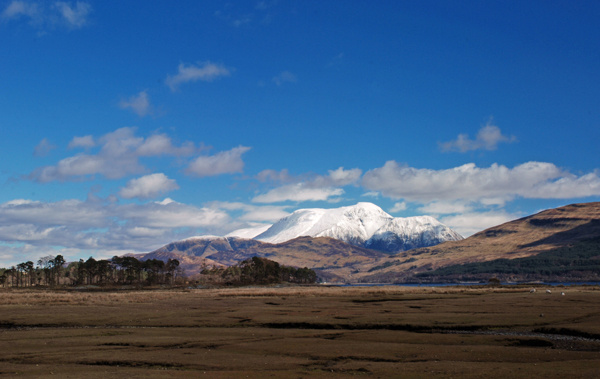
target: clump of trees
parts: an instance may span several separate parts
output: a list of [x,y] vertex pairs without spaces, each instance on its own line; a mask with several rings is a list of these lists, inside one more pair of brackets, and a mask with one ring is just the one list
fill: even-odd
[[317,282],[317,276],[314,270],[306,268],[297,268],[281,265],[277,262],[256,256],[229,267],[218,267],[206,268],[201,271],[203,281],[214,284],[241,285],[262,284],[260,285],[283,283],[306,284],[311,284]]
[[63,255],[57,255],[56,257],[52,256],[43,257],[39,259],[36,266],[30,261],[20,263],[7,269],[0,269],[0,285],[7,286],[22,287],[40,285],[54,286],[59,284],[62,272],[62,269],[65,262]]
[[15,287],[48,286],[52,287],[62,285],[173,285],[184,277],[179,265],[179,261],[175,259],[170,259],[166,262],[156,259],[141,261],[133,257],[114,257],[110,260],[97,260],[92,257],[85,261],[81,259],[77,262],[67,264],[62,255],[41,257],[35,266],[32,261],[24,262],[7,269],[0,269],[0,285]]

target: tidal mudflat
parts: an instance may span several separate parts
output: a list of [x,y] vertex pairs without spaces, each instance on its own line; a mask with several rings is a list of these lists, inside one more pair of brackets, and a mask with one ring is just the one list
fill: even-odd
[[587,378],[600,377],[600,288],[596,286],[553,288],[549,294],[543,286],[530,294],[530,287],[316,287],[307,287],[162,290],[142,291],[100,291],[0,290],[0,377],[39,377],[53,375],[66,378],[127,377],[139,378],[164,377],[284,377],[295,378],[363,376],[368,377],[460,377],[464,378],[503,377]]

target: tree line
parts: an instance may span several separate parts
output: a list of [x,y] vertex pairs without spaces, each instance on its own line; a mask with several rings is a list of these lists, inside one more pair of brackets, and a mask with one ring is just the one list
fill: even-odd
[[281,265],[277,262],[264,258],[256,256],[229,267],[216,267],[206,268],[201,271],[204,281],[209,283],[230,285],[269,284],[283,283],[306,284],[316,283],[317,279],[317,275],[315,271],[306,267],[302,268],[297,268]]
[[[102,259],[97,260],[92,257],[86,260],[81,259],[77,262],[67,263],[62,255],[41,257],[36,264],[31,261],[20,263],[7,269],[0,268],[0,286],[7,287],[22,287],[43,286],[52,287],[70,285],[133,285],[137,286],[152,285],[170,285],[181,284],[187,279],[179,266],[180,262],[176,259],[169,259],[165,262],[159,259],[138,260],[137,258],[129,256],[120,257],[116,256],[109,260]],[[317,282],[317,276],[314,270],[306,268],[296,268],[282,265],[266,258],[254,257],[229,267],[204,267],[199,274],[202,282],[217,285],[244,285],[257,284],[262,285],[279,283],[310,284]]]
[[109,260],[97,260],[92,257],[85,261],[81,259],[77,262],[67,263],[62,255],[41,257],[35,265],[32,261],[23,262],[9,268],[0,269],[0,285],[14,287],[48,286],[52,287],[62,285],[156,285],[165,284],[172,285],[184,276],[177,259],[170,259],[166,262],[158,259],[150,259],[142,261],[130,256],[121,257],[115,256]]

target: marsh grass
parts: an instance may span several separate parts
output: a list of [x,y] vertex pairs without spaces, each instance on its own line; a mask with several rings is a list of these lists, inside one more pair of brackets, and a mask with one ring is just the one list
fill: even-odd
[[166,291],[137,291],[115,292],[92,292],[64,291],[21,289],[15,289],[13,290],[0,290],[0,300],[3,305],[54,305],[67,304],[74,305],[107,304],[140,303],[165,300],[172,296],[172,292]]
[[542,287],[534,294],[529,293],[529,287],[511,286],[501,287],[332,287],[276,287],[157,290],[147,291],[57,291],[27,289],[0,291],[0,372],[5,376],[40,377],[52,374],[64,377],[90,378],[97,377],[288,377],[292,378],[365,376],[376,377],[474,377],[499,376],[531,378],[598,377],[600,373],[600,292],[597,287],[568,287],[547,295]]

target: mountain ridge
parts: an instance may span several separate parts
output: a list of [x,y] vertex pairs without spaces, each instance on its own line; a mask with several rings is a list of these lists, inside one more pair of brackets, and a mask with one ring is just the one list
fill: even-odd
[[322,237],[331,237],[358,246],[389,252],[403,251],[409,248],[431,246],[449,240],[462,240],[462,236],[430,216],[419,216],[403,218],[396,218],[388,214],[374,204],[366,202],[360,202],[355,205],[331,209],[313,208],[297,210],[288,216],[279,220],[265,231],[257,235],[254,239],[271,243],[281,243],[301,236]]

